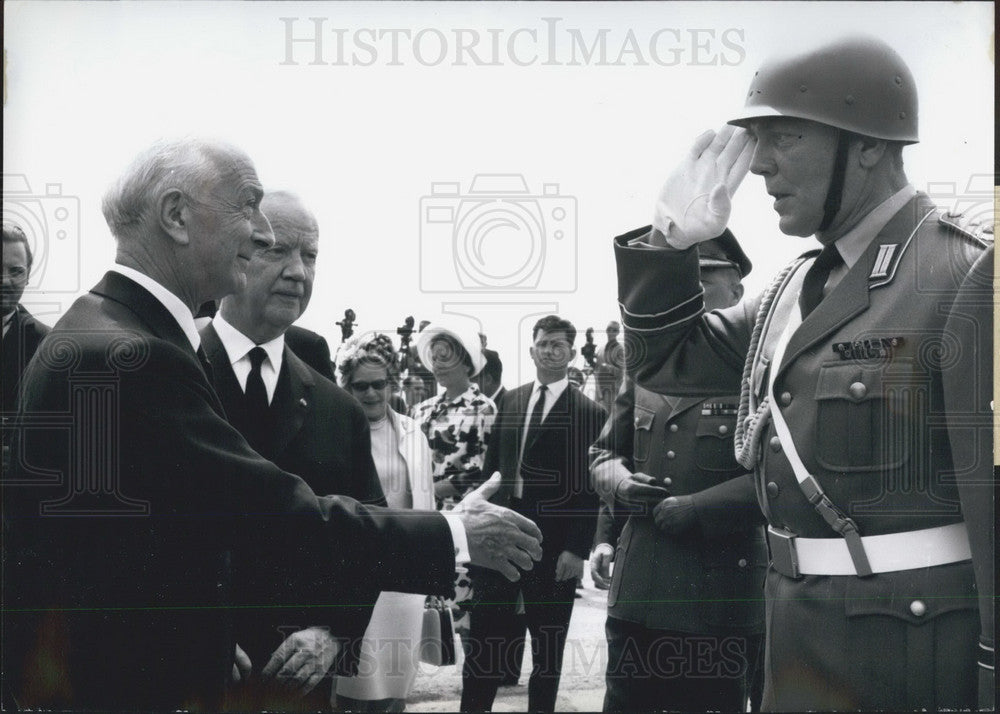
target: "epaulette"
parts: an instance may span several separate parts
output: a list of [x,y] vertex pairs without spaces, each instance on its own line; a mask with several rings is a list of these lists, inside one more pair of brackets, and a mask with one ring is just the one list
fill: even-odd
[[981,219],[974,217],[967,217],[961,213],[952,213],[948,211],[942,211],[938,217],[939,224],[962,237],[982,247],[987,247],[994,242],[994,222],[992,216],[987,219]]

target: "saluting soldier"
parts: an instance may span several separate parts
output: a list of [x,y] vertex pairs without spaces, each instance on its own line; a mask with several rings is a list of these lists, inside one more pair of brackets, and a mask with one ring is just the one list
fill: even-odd
[[[733,439],[739,392],[707,398],[658,394],[637,386],[627,374],[610,416],[591,451],[591,476],[596,492],[614,507],[616,520],[628,516],[617,542],[608,602],[608,661],[604,707],[605,712],[670,711],[743,711],[747,700],[749,680],[756,674],[764,627],[763,584],[768,557],[752,476],[734,457]],[[751,269],[750,261],[730,233],[697,246],[706,310],[736,305],[743,295],[742,279]],[[595,548],[599,576],[606,575],[607,563],[600,555],[611,551],[611,539]]]
[[[961,283],[987,244],[977,232],[965,230],[910,184],[903,169],[902,148],[918,141],[917,95],[912,75],[900,56],[881,40],[851,36],[802,54],[765,63],[754,76],[742,113],[721,131],[704,133],[661,190],[653,225],[616,238],[620,302],[638,383],[670,394],[742,393],[735,448],[742,464],[755,470],[758,500],[767,519],[772,561],[764,587],[767,615],[764,709],[782,710],[970,708],[976,706],[977,650],[983,657],[982,676],[992,676],[992,580],[975,577],[972,559],[992,558],[991,548],[970,549],[970,535],[994,528],[970,503],[992,497],[991,473],[963,439],[949,439],[948,388],[956,370],[968,368],[963,345],[945,326]],[[694,245],[726,232],[732,196],[748,170],[763,177],[784,234],[816,237],[823,249],[804,254],[781,273],[763,295],[724,311],[704,312]],[[959,494],[955,473],[971,471],[982,477]],[[976,587],[986,594],[981,646]],[[991,365],[981,359],[975,377],[982,380]]]

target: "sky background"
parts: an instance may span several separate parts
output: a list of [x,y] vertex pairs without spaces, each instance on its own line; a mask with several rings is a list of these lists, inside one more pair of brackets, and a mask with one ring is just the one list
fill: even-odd
[[[320,257],[312,303],[299,323],[326,336],[335,350],[344,308],[356,310],[359,329],[394,332],[407,315],[434,321],[446,312],[474,316],[504,360],[507,387],[534,376],[527,355],[531,325],[539,315],[559,311],[582,331],[618,318],[611,237],[649,222],[657,192],[671,168],[703,129],[718,127],[738,112],[754,70],[766,56],[848,32],[873,33],[893,45],[910,65],[920,90],[920,143],[903,153],[909,177],[917,188],[978,214],[992,207],[994,120],[993,3],[475,3],[9,2],[5,4],[4,215],[26,220],[39,257],[25,305],[50,324],[113,263],[114,245],[100,212],[101,195],[135,154],[160,137],[192,134],[222,138],[248,151],[266,188],[294,190],[313,208],[321,228]],[[814,246],[812,240],[781,235],[761,178],[749,176],[736,196],[731,225],[755,265],[746,289],[756,293],[789,259]],[[470,192],[474,176],[505,175],[478,181],[485,192]]]

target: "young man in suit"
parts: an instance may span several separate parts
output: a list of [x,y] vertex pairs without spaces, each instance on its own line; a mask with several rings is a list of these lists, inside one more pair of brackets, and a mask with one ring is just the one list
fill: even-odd
[[[317,497],[303,480],[261,457],[225,419],[193,319],[199,306],[243,288],[253,251],[274,245],[271,227],[259,207],[263,192],[252,163],[244,152],[224,144],[191,139],[160,143],[140,154],[106,196],[103,211],[117,243],[116,266],[60,319],[23,376],[21,450],[3,484],[5,570],[3,584],[3,706],[112,710],[218,709],[224,705],[228,679],[249,671],[250,661],[234,647],[233,609],[254,593],[233,593],[234,568],[248,568],[268,578],[278,594],[274,606],[366,601],[371,590],[449,593],[458,560],[499,569],[513,580],[541,554],[538,529],[525,518],[488,503],[489,483],[451,515],[412,512],[396,515],[342,496]],[[255,560],[253,545],[265,537],[283,561]],[[365,621],[338,635],[361,636]]]
[[[767,617],[764,710],[993,708],[993,607],[977,614],[978,595],[992,603],[992,549],[970,545],[990,542],[994,527],[976,502],[993,497],[992,474],[969,440],[950,435],[962,420],[988,434],[972,403],[955,419],[954,385],[990,380],[989,361],[970,374],[960,333],[945,324],[975,324],[968,307],[956,299],[963,279],[988,243],[937,208],[907,180],[903,148],[918,141],[916,82],[902,58],[884,42],[869,36],[844,37],[795,55],[771,58],[754,75],[742,113],[719,132],[705,132],[665,183],[657,202],[654,225],[616,238],[619,291],[626,331],[644,347],[634,370],[639,385],[671,394],[742,393],[736,436],[740,463],[754,470],[757,496],[767,520],[771,559],[765,589]],[[732,196],[748,170],[762,177],[784,235],[816,237],[823,249],[804,254],[781,273],[763,295],[723,311],[704,312],[694,245],[727,232]],[[977,701],[977,673],[987,681]]]
[[[2,417],[4,424],[17,413],[17,391],[22,373],[50,328],[37,320],[19,303],[30,278],[33,258],[25,232],[16,224],[4,220],[2,227],[2,286],[0,290],[0,311],[3,321],[2,344],[2,370],[0,374],[2,398]],[[3,434],[3,468],[10,467],[8,435],[5,427]]]
[[588,482],[588,450],[604,423],[605,411],[568,384],[567,369],[575,354],[576,330],[570,322],[552,314],[539,320],[533,328],[530,355],[536,366],[536,380],[506,393],[494,424],[484,463],[484,473],[501,472],[502,485],[495,499],[536,522],[543,535],[543,557],[535,568],[519,585],[508,585],[488,572],[475,573],[476,584],[482,583],[472,615],[470,652],[463,667],[462,711],[490,710],[514,648],[505,645],[509,620],[514,616],[519,589],[522,593],[535,662],[528,684],[529,711],[554,711],[568,626],[574,604],[576,584],[592,544],[599,502]]
[[[203,349],[213,366],[213,384],[228,418],[259,454],[302,478],[317,495],[340,494],[367,503],[386,505],[372,460],[367,419],[357,401],[310,366],[287,344],[288,329],[310,303],[319,249],[319,228],[314,216],[295,195],[287,192],[268,192],[260,203],[274,233],[274,246],[256,251],[248,264],[245,287],[224,298],[213,322],[200,331]],[[254,665],[241,706],[249,708],[326,707],[330,694],[329,678],[322,685],[338,648],[333,633],[345,630],[343,623],[370,617],[373,602],[337,603],[335,607],[291,609],[266,607],[269,600],[268,575],[237,567],[244,578],[236,590],[253,594],[258,607],[243,609],[237,616],[236,639]],[[281,552],[265,555],[270,547],[268,539],[262,539],[252,557],[281,559]],[[281,680],[281,686],[267,686],[269,680]],[[253,700],[262,688],[264,700]]]
[[[742,711],[747,700],[749,680],[756,675],[764,625],[763,583],[768,557],[752,476],[735,460],[733,442],[739,395],[674,397],[639,388],[627,374],[611,416],[591,449],[593,486],[614,511],[614,516],[602,509],[599,529],[608,537],[595,548],[598,571],[595,582],[606,578],[611,553],[616,563],[608,597],[608,658],[604,712],[628,712],[661,709],[683,711]],[[752,266],[735,239],[728,235],[699,245],[699,266],[706,310],[723,309],[738,303],[743,293],[742,278]],[[617,538],[611,521],[620,522],[623,515],[627,519]],[[639,487],[632,475],[662,489]]]

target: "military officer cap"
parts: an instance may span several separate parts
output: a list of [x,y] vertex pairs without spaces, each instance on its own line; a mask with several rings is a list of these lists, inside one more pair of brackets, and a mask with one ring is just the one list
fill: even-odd
[[764,63],[754,75],[742,113],[728,123],[744,127],[753,119],[784,116],[810,120],[878,139],[915,144],[918,140],[918,109],[916,85],[911,72],[899,54],[883,41],[869,36],[847,36],[803,53],[770,59]]
[[752,269],[752,264],[734,236],[730,231],[726,230],[723,234],[711,240],[703,242],[698,245],[699,259],[699,264],[702,270],[725,268],[735,268],[739,273],[742,280]]

